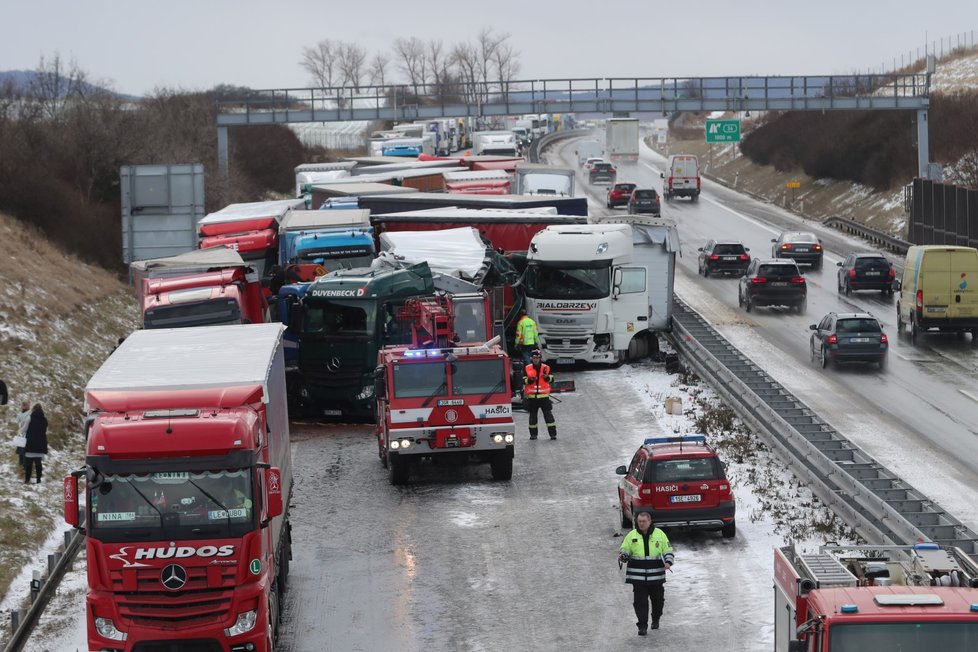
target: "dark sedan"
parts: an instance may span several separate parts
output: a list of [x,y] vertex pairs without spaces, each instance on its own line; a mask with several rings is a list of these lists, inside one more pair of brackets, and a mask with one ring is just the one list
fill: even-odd
[[775,305],[792,307],[803,314],[807,306],[807,284],[796,263],[789,260],[766,260],[754,259],[748,268],[746,275],[740,279],[738,294],[739,305],[749,312],[756,306],[771,306]]
[[772,257],[777,258],[786,258],[791,259],[800,264],[806,264],[817,270],[821,269],[823,260],[823,249],[819,240],[812,232],[788,231],[780,234],[778,238],[772,239]]
[[740,276],[745,274],[750,263],[749,251],[741,242],[709,240],[704,247],[699,248],[698,267],[699,273],[706,277],[712,274],[734,274]]
[[614,184],[616,179],[616,169],[611,163],[603,162],[597,162],[592,165],[589,172],[589,181],[591,184],[602,183]]

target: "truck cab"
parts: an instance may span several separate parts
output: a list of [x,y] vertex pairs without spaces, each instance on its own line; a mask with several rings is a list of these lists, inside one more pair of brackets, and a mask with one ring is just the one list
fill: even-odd
[[279,262],[283,267],[290,264],[307,265],[322,265],[327,271],[368,267],[376,254],[372,228],[369,222],[369,211],[361,209],[334,210],[290,210],[284,217],[279,228],[279,239],[280,243]]
[[647,355],[655,337],[648,330],[650,312],[647,268],[633,264],[632,228],[625,224],[549,226],[534,236],[528,249],[525,288],[528,312],[538,325],[543,356],[560,364],[578,361],[612,364]]

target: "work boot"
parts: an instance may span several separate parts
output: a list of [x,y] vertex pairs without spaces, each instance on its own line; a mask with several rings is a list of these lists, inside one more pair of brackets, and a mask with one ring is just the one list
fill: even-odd
[[638,630],[638,635],[641,636],[646,636],[647,634],[647,628],[641,628],[641,626]]
[[530,435],[529,439],[532,440],[537,440],[537,435]]
[[651,629],[659,629],[659,621],[660,620],[657,619],[653,620],[651,625]]

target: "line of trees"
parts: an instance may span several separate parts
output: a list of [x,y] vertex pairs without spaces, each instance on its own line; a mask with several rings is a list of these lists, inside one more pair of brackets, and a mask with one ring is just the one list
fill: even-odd
[[409,86],[417,94],[433,96],[441,100],[456,98],[474,102],[496,91],[500,91],[520,73],[519,53],[512,44],[508,33],[494,33],[491,28],[483,28],[473,41],[464,41],[446,45],[441,39],[423,40],[417,37],[399,38],[392,43],[392,52],[370,55],[361,44],[325,38],[313,46],[303,47],[300,64],[309,75],[310,83],[318,88],[349,88],[356,92],[364,86],[383,86],[398,84]]

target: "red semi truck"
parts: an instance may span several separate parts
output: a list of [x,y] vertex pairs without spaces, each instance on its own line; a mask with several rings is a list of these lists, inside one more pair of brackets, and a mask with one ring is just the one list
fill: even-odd
[[149,329],[228,324],[263,323],[270,322],[268,308],[258,276],[236,251],[221,246],[207,249],[196,250],[175,256],[134,262],[130,265],[133,281],[143,320],[143,328]]
[[385,347],[379,351],[375,380],[375,392],[377,409],[376,430],[379,457],[388,471],[391,484],[403,484],[408,480],[412,466],[424,459],[450,459],[489,462],[494,480],[509,480],[512,475],[514,452],[514,425],[511,406],[510,361],[496,339],[484,341],[492,326],[487,318],[489,303],[486,295],[440,296],[408,300],[399,312],[397,321],[404,334],[410,333],[411,345]]
[[978,565],[961,549],[928,542],[909,546],[824,546],[816,553],[803,553],[790,546],[775,550],[775,652],[864,652],[875,651],[928,652],[978,649]]
[[281,324],[260,324],[136,331],[117,348],[88,382],[85,392],[87,449],[85,466],[64,480],[64,520],[86,533],[88,589],[87,596],[88,649],[113,652],[188,649],[229,652],[272,651],[291,559],[290,505],[292,477]]

